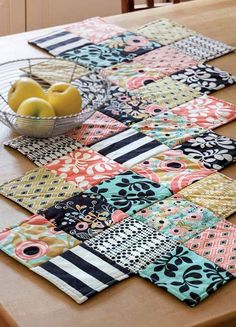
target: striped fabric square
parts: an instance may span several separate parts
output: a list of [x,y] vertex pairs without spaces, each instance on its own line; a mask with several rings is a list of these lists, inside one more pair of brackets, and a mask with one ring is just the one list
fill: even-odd
[[17,150],[38,166],[42,166],[71,152],[82,147],[81,143],[65,135],[62,135],[54,137],[41,139],[39,138],[33,138],[25,136],[21,136],[8,141],[3,144]]
[[95,295],[110,286],[129,277],[130,274],[128,270],[116,264],[100,254],[84,245],[80,245],[70,250],[37,267],[31,268],[31,270],[44,278],[56,286],[78,303],[80,304],[88,300],[91,296]]
[[88,119],[83,123],[81,127],[75,129],[68,132],[67,135],[84,145],[90,145],[97,142],[102,140],[107,137],[111,136],[128,128],[127,126],[118,121],[106,115],[101,112],[97,111]]
[[59,55],[67,51],[78,48],[87,44],[91,43],[91,42],[76,35],[64,30],[58,30],[49,34],[29,40],[28,42],[31,44],[38,46],[40,48],[45,50],[51,54],[55,56]]
[[141,269],[145,267],[150,263],[170,252],[176,247],[176,243],[173,238],[159,233],[159,232],[145,224],[130,217],[108,229],[104,232],[85,242],[87,245],[118,264],[136,274]]
[[113,136],[103,140],[91,146],[92,149],[109,158],[123,164],[127,167],[131,167],[136,164],[146,159],[169,149],[167,146],[131,128],[130,128]]
[[213,59],[224,55],[235,50],[235,47],[233,47],[224,43],[210,38],[200,34],[196,34],[196,35],[183,39],[171,45],[179,49],[188,55],[191,56],[197,60],[206,61],[212,60]]

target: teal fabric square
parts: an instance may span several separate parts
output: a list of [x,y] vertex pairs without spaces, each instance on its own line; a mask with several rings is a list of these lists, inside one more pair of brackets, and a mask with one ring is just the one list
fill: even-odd
[[158,259],[153,263],[148,265],[146,268],[139,271],[140,276],[149,280],[158,286],[164,289],[178,298],[185,303],[193,307],[203,300],[230,280],[234,278],[232,274],[210,261],[200,256],[183,246],[177,246],[172,252],[165,254],[162,258]]
[[132,217],[141,222],[146,223],[150,226],[156,229],[160,232],[168,236],[172,236],[176,240],[181,242],[185,242],[197,235],[207,228],[215,226],[218,222],[222,220],[209,210],[193,203],[182,198],[177,195],[175,195],[158,202],[157,202],[150,206],[141,210],[132,216]]
[[172,193],[167,187],[160,185],[137,174],[131,171],[126,171],[93,187],[83,193],[94,195],[97,198],[105,199],[110,204],[128,214],[133,214],[142,209],[159,200],[161,200],[172,195]]

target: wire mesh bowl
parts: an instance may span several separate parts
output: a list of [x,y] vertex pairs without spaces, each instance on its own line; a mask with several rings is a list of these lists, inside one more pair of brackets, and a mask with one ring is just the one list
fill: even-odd
[[[79,87],[80,84],[75,83],[84,77],[89,76],[87,70],[74,62],[55,58],[36,58],[34,59],[23,59],[0,64],[0,121],[19,134],[32,137],[45,138],[59,135],[80,126],[86,120],[97,110],[105,104],[109,96],[109,91],[108,82],[102,78],[95,72],[89,72],[96,75],[96,92],[92,92],[88,95],[90,86],[88,83],[86,88],[79,89],[82,97],[82,109],[80,113],[66,116],[44,117],[23,116],[16,113],[8,106],[8,92],[12,84],[19,79],[23,77],[28,77],[33,79],[39,83],[45,91],[51,86],[52,82],[66,82]],[[53,71],[54,66],[58,68]],[[36,73],[36,68],[38,69]]]

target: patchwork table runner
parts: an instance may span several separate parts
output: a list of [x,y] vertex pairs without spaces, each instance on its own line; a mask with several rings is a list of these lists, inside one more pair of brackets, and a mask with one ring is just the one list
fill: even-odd
[[235,83],[236,79],[229,73],[205,63],[212,59],[234,51],[234,47],[207,37],[168,19],[158,19],[131,32],[109,23],[98,17],[94,17],[28,41],[53,55],[70,61],[46,59],[36,65],[23,69],[49,85],[70,78],[73,85],[83,91],[83,100],[85,104],[100,90],[103,77],[110,81],[110,97],[102,107],[80,127],[60,136],[46,139],[36,139],[22,136],[8,141],[5,145],[17,150],[39,167],[0,186],[0,193],[30,211],[34,215],[0,232],[0,248],[4,252],[53,284],[77,302],[82,303],[95,294],[135,274],[166,290],[188,305],[194,306],[236,276],[236,226],[229,221],[232,214],[236,212],[236,182],[219,171],[236,161],[236,141],[211,130],[236,119],[236,106],[209,94]]

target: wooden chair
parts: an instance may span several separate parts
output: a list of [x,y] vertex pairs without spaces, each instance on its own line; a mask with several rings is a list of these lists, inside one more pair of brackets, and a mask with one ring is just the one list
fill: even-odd
[[[156,7],[166,5],[166,3],[156,3],[155,5],[155,0],[146,0],[146,6],[138,5],[140,6],[135,6],[135,0],[122,0],[121,5],[122,3],[122,13],[124,13],[131,12],[136,10],[147,9]],[[181,0],[168,0],[165,2],[175,4],[177,3],[180,3]]]

